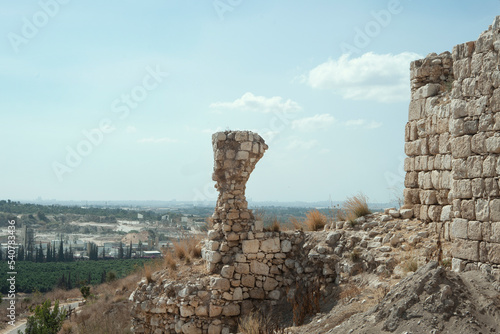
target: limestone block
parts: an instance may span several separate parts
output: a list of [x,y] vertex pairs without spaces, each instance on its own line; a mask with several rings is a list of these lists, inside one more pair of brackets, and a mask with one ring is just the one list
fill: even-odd
[[431,190],[420,191],[420,203],[427,205],[435,204],[437,203],[436,192],[437,191]]
[[288,240],[283,240],[281,243],[281,252],[286,253],[290,252],[292,249],[292,245],[290,241]]
[[492,32],[491,30],[487,30],[480,35],[475,44],[475,52],[480,53],[486,53],[489,51],[493,50],[493,39]]
[[473,135],[477,133],[478,129],[478,120],[468,120],[464,122],[464,133],[466,134]]
[[488,131],[492,131],[493,129],[494,120],[492,114],[481,114],[479,118],[479,131],[484,132]]
[[484,196],[497,197],[500,195],[500,193],[498,183],[494,178],[488,178],[484,179]]
[[473,197],[477,198],[478,197],[482,197],[483,193],[485,192],[485,188],[484,179],[480,178],[474,178],[476,179],[472,179],[471,183],[472,187],[472,193]]
[[450,234],[451,238],[455,239],[458,238],[463,239],[467,239],[467,233],[468,223],[467,219],[458,218],[454,218],[451,224],[450,229]]
[[250,297],[253,299],[264,299],[265,297],[265,291],[261,288],[254,288],[249,291]]
[[430,189],[434,189],[432,182],[432,173],[430,172],[426,172],[424,173],[423,182],[423,189],[430,190]]
[[498,222],[500,222],[500,199],[493,199],[491,200],[490,201],[490,217],[491,221]]
[[488,101],[488,97],[487,96],[483,96],[473,101],[468,101],[467,106],[467,114],[472,117],[475,116],[479,116],[485,112],[486,106]]
[[492,136],[494,137],[487,138],[485,142],[486,151],[490,153],[494,153],[496,154],[500,153],[500,136]]
[[248,274],[250,269],[250,267],[248,263],[236,263],[235,265],[235,269],[236,273],[243,274]]
[[492,243],[488,243],[490,244],[487,244],[488,257],[488,261],[495,264],[500,264],[500,244]]
[[439,153],[443,154],[448,153],[450,152],[451,148],[451,146],[448,133],[444,133],[439,136]]
[[450,191],[445,189],[443,189],[438,191],[436,196],[439,205],[448,205],[450,202],[449,198],[450,196]]
[[228,291],[229,291],[230,287],[230,282],[228,279],[220,277],[212,276],[210,279],[210,288],[215,290]]
[[410,102],[409,107],[409,118],[408,116],[409,121],[422,119],[423,113],[423,101],[419,99],[415,100],[413,98]]
[[472,56],[471,63],[471,75],[474,76],[478,76],[480,73],[482,69],[483,58],[482,54],[475,54]]
[[452,254],[455,257],[472,261],[479,261],[479,241],[472,241],[460,239],[456,239],[454,242]]
[[267,239],[262,241],[260,249],[264,252],[267,253],[275,253],[280,252],[280,241],[279,237],[275,237],[277,238]]
[[412,189],[406,188],[403,190],[404,198],[404,204],[410,204],[408,205],[416,204],[420,204],[419,192],[421,192],[417,189]]
[[206,251],[204,252],[205,256],[205,260],[210,263],[218,263],[222,260],[222,256],[219,252],[215,251]]
[[428,209],[428,217],[431,221],[435,221],[436,222],[440,220],[441,213],[442,207],[438,205],[430,205]]
[[235,267],[230,265],[224,265],[221,270],[221,276],[225,278],[231,279],[233,276],[235,269]]
[[408,157],[404,159],[404,169],[407,173],[408,172],[414,171],[414,158]]
[[461,80],[470,76],[470,66],[469,59],[462,59],[458,60],[453,61],[453,73],[455,74],[456,78]]
[[418,156],[421,154],[420,147],[420,140],[415,140],[417,141],[410,142],[406,142],[405,145],[405,154],[407,154],[409,156]]
[[452,206],[450,205],[445,205],[447,206],[443,206],[441,212],[440,221],[444,222],[446,221],[450,221],[450,215]]
[[482,169],[482,176],[485,177],[491,177],[495,176],[496,166],[496,158],[492,156],[488,156],[484,159]]
[[250,253],[256,253],[259,251],[259,247],[260,243],[259,240],[254,240],[256,239],[252,240],[243,240],[242,243],[242,249],[243,253],[247,254]]
[[433,155],[439,154],[439,136],[437,135],[429,138],[428,143],[428,145],[429,153]]
[[467,135],[465,135],[460,137],[454,138],[451,141],[451,149],[453,158],[466,158],[471,155],[471,136]]
[[269,276],[269,267],[268,265],[261,262],[259,262],[255,260],[253,260],[252,262],[251,260],[250,268],[251,272],[257,275]]
[[467,164],[467,160],[465,159],[453,159],[452,162],[452,175],[455,180],[467,178],[468,176]]
[[243,275],[241,282],[242,286],[252,288],[255,286],[255,277],[251,275]]
[[481,229],[481,222],[477,221],[469,221],[468,224],[468,228],[467,235],[469,240],[482,240]]
[[470,220],[474,220],[475,218],[475,204],[474,200],[462,200],[461,203],[461,214],[462,218]]
[[440,179],[441,174],[439,171],[435,170],[434,169],[431,173],[430,171],[431,177],[432,187],[435,189],[441,189],[441,177]]
[[411,219],[413,216],[413,209],[400,209],[400,214],[402,219]]
[[442,156],[442,169],[450,170],[452,169],[452,165],[451,164],[452,158],[451,154],[447,154]]
[[252,151],[252,149],[253,143],[251,142],[242,142],[240,145],[240,150],[247,151]]
[[224,316],[238,316],[240,313],[240,305],[235,303],[231,303],[223,307],[222,314]]
[[471,142],[471,151],[477,154],[480,154],[486,152],[485,142],[486,138],[485,134],[483,133],[478,133],[473,136]]
[[263,221],[259,220],[257,220],[256,222],[255,220],[254,226],[254,230],[257,232],[261,232],[263,231],[263,227],[264,227]]
[[447,190],[451,189],[452,183],[452,173],[449,171],[444,171],[440,173],[440,181],[441,189],[447,189]]
[[249,159],[249,152],[247,151],[238,151],[236,155],[236,160],[245,160]]
[[420,205],[419,217],[415,217],[423,221],[427,221],[429,220],[428,213],[428,205]]
[[415,91],[412,97],[414,99],[424,99],[428,97],[434,96],[438,94],[440,89],[440,85],[438,84],[429,83],[422,87],[421,87]]
[[481,177],[482,175],[482,170],[483,160],[481,156],[469,156],[467,160],[467,171],[468,169],[467,177],[470,178],[474,178]]
[[418,187],[418,173],[416,172],[408,172],[410,173],[406,173],[405,177],[404,186],[408,188],[414,188]]
[[192,306],[186,305],[181,305],[179,309],[182,317],[189,317],[193,315],[194,313],[194,308]]
[[275,280],[275,279],[271,277],[267,277],[264,283],[263,287],[265,291],[270,291],[275,289],[279,284],[279,282]]
[[461,180],[454,180],[453,183],[452,190],[455,197],[458,198],[465,199],[472,198],[472,190],[471,181],[467,179],[463,179]]
[[465,134],[465,123],[463,119],[461,118],[457,118],[459,119],[454,119],[450,120],[449,125],[450,134],[453,136],[461,136]]
[[[490,223],[490,231],[485,231],[483,229],[483,239],[487,240],[491,242],[500,243],[500,222],[494,222]],[[486,238],[486,235],[490,236],[488,237],[490,238]]]
[[476,78],[465,78],[462,82],[462,96],[467,97],[474,97],[475,95],[476,88],[477,84]]
[[465,101],[458,99],[452,99],[451,104],[451,110],[453,118],[458,119],[467,116],[466,104]]
[[208,334],[221,334],[222,329],[222,325],[221,324],[217,324],[211,323],[208,328]]
[[201,305],[195,308],[195,313],[197,316],[201,316],[205,317],[209,315],[209,311],[208,307],[204,305]]

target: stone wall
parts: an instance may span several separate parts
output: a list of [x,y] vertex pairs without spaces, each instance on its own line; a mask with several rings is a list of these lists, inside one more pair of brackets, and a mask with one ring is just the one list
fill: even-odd
[[454,241],[454,266],[460,270],[467,262],[475,266],[482,263],[500,264],[500,194],[499,190],[500,164],[500,64],[499,60],[500,42],[500,17],[496,17],[489,29],[481,34],[477,41],[464,43],[454,47],[452,53],[432,54],[411,64],[411,87],[412,95],[409,110],[409,119],[405,134],[405,151],[408,156],[405,162],[406,177],[405,182],[405,205],[414,209],[415,216],[423,221],[443,222],[444,238]]
[[153,281],[142,280],[130,298],[134,301],[133,314],[133,329],[135,333],[208,333],[213,334],[234,332],[240,316],[250,313],[254,309],[265,310],[279,303],[294,299],[296,291],[333,284],[338,278],[338,256],[328,249],[333,247],[341,237],[340,233],[330,232],[323,243],[313,242],[314,234],[299,231],[289,232],[265,232],[262,220],[257,222],[248,207],[245,195],[246,181],[268,147],[259,135],[248,131],[227,131],[214,134],[212,140],[215,157],[213,179],[219,192],[217,203],[212,219],[212,227],[202,249],[202,254],[205,261],[207,274],[184,281],[173,281],[165,278],[161,272],[155,274]]

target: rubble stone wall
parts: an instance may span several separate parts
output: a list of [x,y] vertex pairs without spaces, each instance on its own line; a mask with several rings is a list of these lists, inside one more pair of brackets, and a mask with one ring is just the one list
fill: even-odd
[[339,279],[338,256],[332,251],[342,234],[331,231],[322,245],[310,240],[313,234],[301,231],[285,232],[264,231],[263,221],[257,221],[248,207],[245,195],[246,181],[268,147],[258,134],[247,131],[228,131],[215,133],[212,138],[214,154],[214,168],[213,179],[219,192],[217,203],[212,219],[212,229],[208,231],[208,238],[204,243],[202,254],[206,264],[207,275],[185,281],[174,281],[162,278],[161,274],[155,276],[153,283],[143,279],[130,298],[134,301],[133,314],[133,329],[135,333],[207,333],[214,334],[234,332],[240,316],[248,314],[255,308],[263,310],[286,300],[293,300],[298,290],[327,285]]
[[500,195],[499,188],[500,166],[500,17],[496,17],[489,29],[481,34],[477,41],[460,44],[454,47],[452,53],[431,54],[424,59],[415,61],[411,65],[411,100],[409,110],[409,121],[406,126],[405,139],[405,151],[408,156],[405,162],[406,177],[405,182],[405,205],[414,209],[415,216],[423,221],[443,222],[445,238],[454,242],[454,265],[462,268],[468,263],[487,263],[500,264]]

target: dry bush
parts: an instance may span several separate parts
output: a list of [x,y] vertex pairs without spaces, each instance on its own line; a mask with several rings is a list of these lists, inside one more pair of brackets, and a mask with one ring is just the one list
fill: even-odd
[[282,229],[281,225],[276,216],[275,215],[272,219],[272,221],[271,225],[265,228],[264,227],[264,231],[271,232],[280,232]]
[[173,256],[172,253],[168,252],[164,255],[164,267],[172,271],[173,271],[176,269],[177,265],[176,261]]
[[292,298],[287,298],[287,301],[292,305],[293,315],[293,320],[294,326],[301,326],[304,322],[305,318],[309,315],[314,314],[320,311],[320,285],[317,280],[306,287],[296,284],[295,292]]
[[144,263],[144,276],[146,277],[147,283],[152,283],[153,281],[152,277],[152,273],[153,273],[151,265],[149,264]]
[[360,193],[359,194],[351,197],[347,198],[343,205],[343,209],[346,211],[347,220],[353,220],[360,217],[370,214],[371,212],[368,207],[367,202],[367,198],[364,194]]
[[59,333],[70,334],[115,334],[130,333],[131,324],[130,303],[126,298],[122,297],[115,299],[106,294],[105,298],[100,298],[94,302],[86,304],[77,315],[74,316],[69,323],[65,323],[63,330]]
[[401,266],[405,273],[412,272],[414,272],[419,268],[417,260],[414,258],[408,258],[403,261],[402,260]]
[[67,299],[74,298],[78,298],[82,297],[82,295],[79,289],[75,288],[71,290],[64,290],[58,288],[48,292],[45,294],[45,298],[54,301],[58,300],[62,302],[66,301]]
[[187,254],[187,250],[184,243],[181,241],[177,241],[179,242],[173,242],[173,248],[174,254],[178,259],[183,260],[186,258]]
[[200,243],[201,237],[188,237],[177,242],[173,242],[173,252],[176,258],[180,260],[185,260],[191,263],[191,258],[201,258],[201,248]]
[[290,222],[295,230],[301,230],[301,231],[305,229],[306,227],[306,226],[303,220],[301,220],[295,217],[291,217],[290,220]]
[[323,229],[327,222],[327,220],[326,216],[317,210],[312,210],[307,213],[306,214],[307,219],[306,217],[305,223],[309,230],[312,231],[318,231]]

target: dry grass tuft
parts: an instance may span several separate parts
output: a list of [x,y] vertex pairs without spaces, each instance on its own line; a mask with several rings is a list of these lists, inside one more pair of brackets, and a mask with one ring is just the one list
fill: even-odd
[[364,194],[360,193],[360,194],[347,198],[343,205],[343,209],[345,210],[347,220],[353,220],[360,217],[370,214],[371,212],[368,207],[367,202],[367,198]]
[[146,278],[148,283],[152,283],[154,280],[152,279],[152,275],[153,271],[152,266],[149,264],[144,263],[144,275]]
[[164,255],[164,267],[172,271],[176,270],[177,264],[177,263],[173,256],[171,252],[166,252]]
[[306,217],[305,223],[309,230],[312,231],[318,231],[323,229],[327,222],[327,217],[323,214],[317,210],[313,210],[306,213]]
[[320,285],[317,280],[313,282],[306,287],[296,284],[295,292],[291,298],[287,296],[287,300],[292,306],[293,316],[293,320],[294,326],[301,326],[308,315],[314,314],[320,311]]

